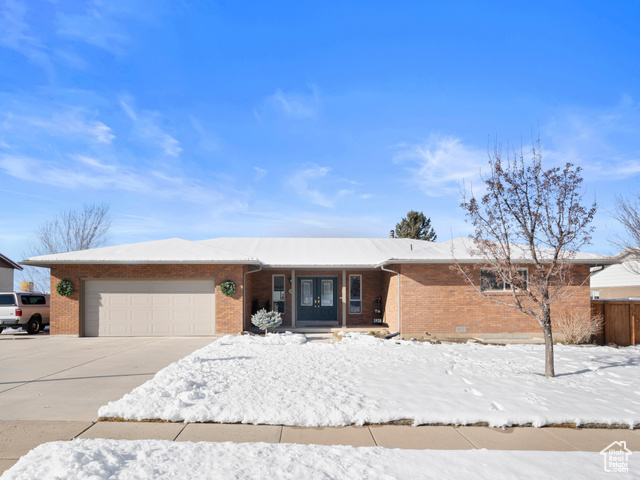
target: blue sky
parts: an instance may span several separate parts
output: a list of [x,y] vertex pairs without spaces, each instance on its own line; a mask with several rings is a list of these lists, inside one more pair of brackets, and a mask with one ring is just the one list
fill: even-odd
[[242,2],[105,0],[84,2],[0,0],[0,252],[20,261],[38,224],[62,210],[81,207],[83,202],[108,202],[113,216],[110,245],[176,237],[194,240],[224,236],[343,236],[384,237],[411,208],[429,215],[441,241],[471,232],[459,207],[461,181],[478,185],[480,168],[487,168],[487,148],[496,136],[504,143],[529,146],[532,133],[540,135],[547,167],[569,161],[583,166],[587,200],[598,199],[594,244],[585,250],[601,253],[615,253],[608,240],[619,228],[612,216],[615,195],[636,193],[640,170],[640,5],[636,2],[493,2],[490,7],[480,2]]

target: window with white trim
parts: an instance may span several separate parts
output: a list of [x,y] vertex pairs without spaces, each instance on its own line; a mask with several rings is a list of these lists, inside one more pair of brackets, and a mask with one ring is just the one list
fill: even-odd
[[272,275],[272,310],[284,314],[285,312],[285,275]]
[[590,292],[591,298],[592,300],[596,300],[600,298],[600,295],[599,290],[591,290]]
[[[498,271],[489,269],[481,269],[481,291],[511,291],[511,284],[504,282],[503,281]],[[528,270],[525,268],[516,269],[523,278],[525,289],[528,282]]]
[[361,275],[349,275],[349,302],[350,314],[362,314],[362,294]]

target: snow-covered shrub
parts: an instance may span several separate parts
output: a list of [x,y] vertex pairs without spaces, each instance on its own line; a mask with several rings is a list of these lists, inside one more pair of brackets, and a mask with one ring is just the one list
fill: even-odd
[[603,319],[601,315],[591,315],[589,311],[582,310],[574,311],[560,310],[554,316],[554,324],[555,332],[561,335],[565,343],[570,344],[582,344],[591,341],[592,337],[599,332],[603,325]]
[[251,321],[253,325],[265,331],[265,334],[269,328],[275,328],[281,325],[282,321],[281,314],[275,311],[268,311],[265,309],[261,309],[251,317]]

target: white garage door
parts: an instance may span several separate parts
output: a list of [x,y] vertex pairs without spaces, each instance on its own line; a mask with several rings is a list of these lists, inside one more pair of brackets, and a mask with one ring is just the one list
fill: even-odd
[[215,331],[215,282],[211,280],[86,280],[84,287],[84,336],[168,336],[213,335]]

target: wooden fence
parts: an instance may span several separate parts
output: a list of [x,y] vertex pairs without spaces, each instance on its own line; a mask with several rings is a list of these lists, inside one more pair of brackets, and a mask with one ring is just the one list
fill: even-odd
[[640,301],[628,300],[591,300],[591,309],[592,315],[601,314],[604,319],[604,325],[602,330],[596,336],[596,342],[602,344],[614,343],[620,346],[627,346],[640,344]]

